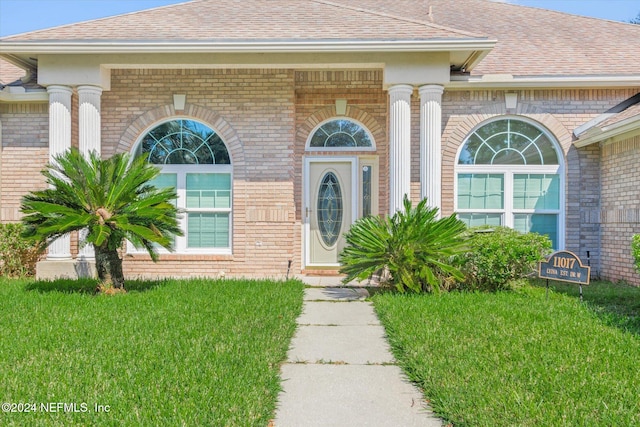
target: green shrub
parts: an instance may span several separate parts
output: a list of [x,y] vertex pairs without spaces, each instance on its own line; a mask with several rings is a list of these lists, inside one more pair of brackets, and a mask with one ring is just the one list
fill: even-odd
[[46,248],[42,245],[36,244],[22,237],[23,227],[21,223],[8,223],[6,224],[0,224],[0,275],[10,277],[14,277],[31,276],[35,274],[35,265]]
[[489,291],[512,289],[524,280],[526,276],[535,271],[538,262],[552,251],[552,243],[548,237],[535,233],[528,233],[524,234],[506,227],[495,227],[490,229],[484,228],[469,229],[468,252],[456,258],[456,262],[465,277],[461,285],[463,289]]
[[632,255],[634,259],[634,265],[637,272],[640,273],[640,234],[637,234],[633,236],[631,244],[631,249]]
[[404,209],[387,218],[372,216],[359,219],[346,235],[346,245],[339,257],[343,267],[339,270],[346,275],[344,284],[356,278],[363,280],[375,274],[382,276],[387,285],[395,286],[401,292],[408,290],[416,292],[427,291],[437,291],[454,282],[450,278],[462,278],[461,272],[453,266],[448,261],[463,249],[465,225],[453,215],[445,218],[437,219],[438,208],[428,208],[425,198],[414,208],[405,196]]

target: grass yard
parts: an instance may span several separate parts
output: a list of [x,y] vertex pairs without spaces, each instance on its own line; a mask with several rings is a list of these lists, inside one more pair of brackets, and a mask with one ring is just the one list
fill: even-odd
[[[577,297],[578,288],[561,287],[551,291],[547,301],[544,288],[529,287],[517,292],[488,293],[455,293],[436,295],[409,295],[382,293],[373,296],[374,305],[386,329],[396,357],[408,376],[420,386],[437,414],[455,426],[640,426],[640,331],[637,327],[640,299],[640,289],[596,283],[584,288],[585,303],[580,303]],[[623,298],[614,297],[622,292]]]
[[303,284],[297,281],[179,280],[128,283],[129,293],[112,296],[92,295],[95,283],[12,281],[0,279],[0,395],[2,402],[14,403],[16,412],[0,413],[0,425],[62,426],[77,425],[167,425],[265,426],[273,416],[279,389],[279,365],[284,358],[302,305]]

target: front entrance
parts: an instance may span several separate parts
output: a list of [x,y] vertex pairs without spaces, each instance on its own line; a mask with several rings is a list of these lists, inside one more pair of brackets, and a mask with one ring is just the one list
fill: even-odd
[[310,267],[338,267],[338,255],[344,246],[344,240],[343,233],[347,232],[357,216],[357,197],[356,176],[357,158],[341,158],[306,158],[305,163],[305,195],[304,208],[305,240],[305,266]]

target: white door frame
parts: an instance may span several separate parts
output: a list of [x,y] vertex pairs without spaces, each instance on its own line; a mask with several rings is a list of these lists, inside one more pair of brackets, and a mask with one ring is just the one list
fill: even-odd
[[358,204],[359,190],[358,167],[358,156],[342,156],[338,157],[320,156],[307,156],[304,158],[303,181],[303,195],[302,218],[304,234],[303,239],[303,268],[310,267],[338,267],[338,263],[329,265],[323,264],[312,264],[310,261],[310,243],[309,239],[310,233],[310,218],[308,214],[311,204],[312,190],[310,187],[309,176],[311,163],[351,163],[351,188],[352,199],[351,203],[352,217],[352,222],[358,218]]

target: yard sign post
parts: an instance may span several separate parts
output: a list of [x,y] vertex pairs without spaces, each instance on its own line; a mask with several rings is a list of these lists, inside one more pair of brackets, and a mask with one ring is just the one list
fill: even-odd
[[582,285],[588,285],[590,278],[590,266],[584,266],[578,256],[571,252],[567,251],[557,251],[548,257],[546,260],[539,263],[538,278],[547,278],[547,297],[548,295],[549,279],[566,282],[579,284],[580,288],[580,299],[582,302]]

